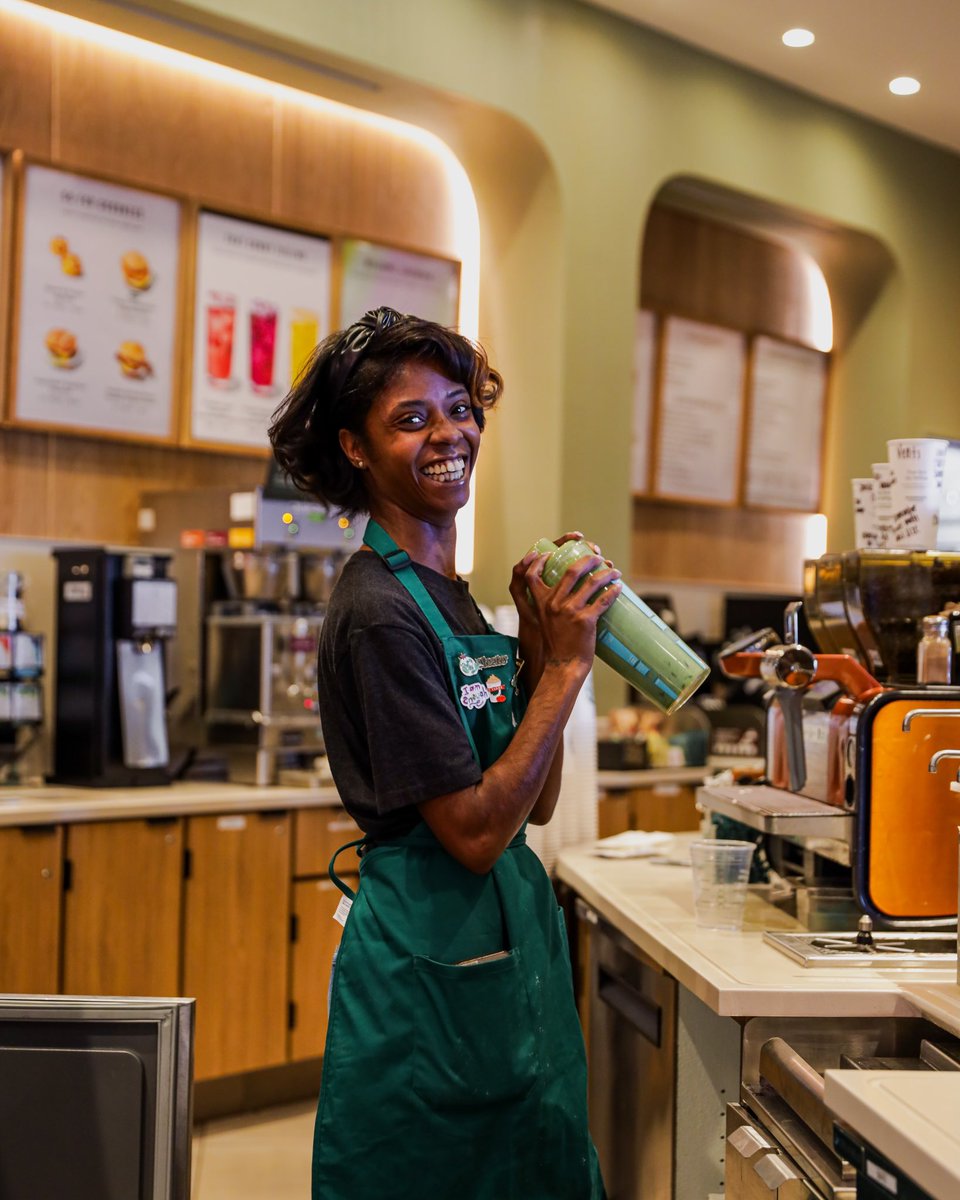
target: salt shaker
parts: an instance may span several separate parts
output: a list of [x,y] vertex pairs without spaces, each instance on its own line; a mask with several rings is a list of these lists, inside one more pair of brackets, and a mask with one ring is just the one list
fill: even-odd
[[919,683],[930,683],[949,684],[951,680],[952,649],[949,634],[950,618],[942,615],[933,615],[922,618],[922,636],[917,648],[917,678]]

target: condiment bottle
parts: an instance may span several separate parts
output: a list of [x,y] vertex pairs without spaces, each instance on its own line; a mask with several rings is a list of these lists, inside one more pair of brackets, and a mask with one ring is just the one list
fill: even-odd
[[919,683],[934,683],[949,684],[951,680],[952,651],[949,633],[950,618],[939,614],[923,617],[922,622],[922,636],[917,649],[917,678]]
[[[673,713],[699,688],[709,673],[709,667],[626,585],[622,584],[621,594],[598,620],[596,654],[653,704],[666,713]],[[572,540],[559,546],[547,539],[539,539],[533,549],[550,555],[543,568],[542,576],[547,585],[554,586],[572,563],[595,552],[584,540]]]

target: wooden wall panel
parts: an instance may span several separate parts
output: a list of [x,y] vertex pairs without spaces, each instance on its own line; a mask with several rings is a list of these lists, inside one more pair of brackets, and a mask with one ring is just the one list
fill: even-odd
[[[443,166],[425,148],[372,123],[359,125],[308,100],[281,99],[49,28],[4,12],[0,16],[0,147],[20,149],[68,168],[103,173],[133,185],[169,189],[200,202],[331,233],[348,233],[442,254],[451,254],[451,199]],[[145,491],[222,485],[244,489],[261,482],[266,463],[243,455],[223,455],[29,431],[0,429],[0,469],[5,497],[0,507],[0,534],[135,543],[139,496]]]
[[311,224],[321,220],[335,231],[442,253],[450,253],[450,200],[447,184],[434,156],[414,141],[400,140],[372,127],[362,139],[343,122],[312,108],[290,102],[280,105],[280,141],[282,148],[278,164],[278,210],[286,219]]
[[635,498],[631,566],[637,578],[698,582],[711,582],[735,588],[743,584],[777,591],[795,589],[800,585],[807,517],[803,514],[667,503]]
[[114,175],[125,181],[186,191],[216,204],[269,211],[272,187],[273,100],[227,83],[214,84],[176,67],[141,60],[116,49],[64,37],[57,54],[59,142],[57,155],[63,162]]
[[44,156],[51,154],[52,121],[51,116],[51,94],[53,35],[47,28],[0,11],[0,147],[22,149],[27,152]]

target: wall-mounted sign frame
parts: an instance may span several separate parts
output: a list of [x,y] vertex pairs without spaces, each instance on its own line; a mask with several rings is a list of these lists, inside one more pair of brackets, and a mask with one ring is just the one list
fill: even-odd
[[340,241],[339,304],[339,324],[344,327],[354,322],[368,310],[385,306],[451,327],[457,327],[459,318],[460,263],[455,260],[361,239],[345,238]]
[[651,457],[651,427],[653,414],[657,365],[657,316],[649,310],[637,310],[635,317],[633,372],[633,408],[630,467],[631,490],[636,497],[649,493]]
[[[11,280],[12,240],[13,183],[12,160],[8,152],[0,148],[0,281]],[[10,402],[7,372],[9,328],[10,315],[9,308],[9,289],[4,282],[0,287],[0,422],[6,418]]]
[[332,241],[321,235],[209,209],[197,209],[195,227],[195,262],[190,305],[191,350],[185,374],[187,405],[181,440],[188,445],[259,455],[269,454],[267,430],[273,413],[319,340],[330,331]]
[[168,444],[175,440],[175,394],[180,372],[179,302],[182,285],[182,217],[180,201],[169,194],[133,187],[99,175],[77,173],[30,159],[16,165],[17,214],[14,253],[9,417],[12,424],[81,435]]
[[746,335],[739,331],[669,315],[662,322],[653,442],[654,452],[652,494],[658,498],[720,506],[734,506],[739,500],[742,451],[746,362]]
[[820,503],[829,364],[828,354],[761,334],[752,341],[749,377],[744,492],[744,503],[751,507],[799,511],[817,511]]

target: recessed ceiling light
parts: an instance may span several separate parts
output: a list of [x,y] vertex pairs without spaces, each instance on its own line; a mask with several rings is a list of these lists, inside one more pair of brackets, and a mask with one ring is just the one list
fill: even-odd
[[919,81],[911,77],[903,76],[891,80],[888,86],[890,91],[897,95],[911,95],[917,93],[920,89],[920,85]]
[[811,31],[801,28],[794,28],[785,32],[782,36],[782,42],[787,46],[794,48],[799,48],[811,45],[815,40],[815,36]]

